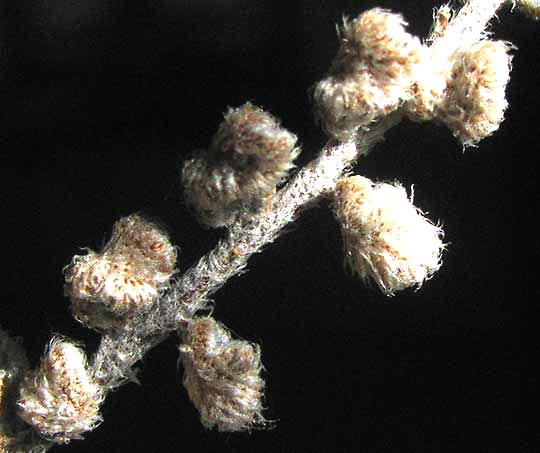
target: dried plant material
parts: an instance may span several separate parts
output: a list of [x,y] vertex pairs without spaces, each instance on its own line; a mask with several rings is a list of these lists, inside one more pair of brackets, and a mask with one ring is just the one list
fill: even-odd
[[405,31],[406,23],[401,16],[379,8],[375,8],[365,12],[352,21],[345,20],[339,32],[340,48],[328,76],[317,84],[314,91],[316,115],[326,132],[343,141],[351,139],[359,128],[366,127],[395,110],[402,102],[410,97],[410,88],[415,79],[424,50],[419,40]]
[[23,453],[33,451],[45,451],[45,446],[39,450],[39,442],[34,443],[31,434],[28,429],[25,430],[15,412],[15,403],[18,392],[18,385],[21,378],[24,373],[28,368],[28,363],[25,352],[17,340],[10,337],[0,327],[0,453]]
[[439,38],[443,37],[448,25],[452,18],[455,12],[450,6],[451,5],[447,4],[434,9],[432,29],[426,41],[429,43]]
[[448,126],[459,140],[465,145],[474,145],[479,141],[496,131],[503,120],[507,104],[505,93],[506,86],[509,80],[511,67],[510,44],[506,42],[485,40],[474,44],[453,56],[453,65],[447,85],[446,95],[442,103],[436,109],[437,118]]
[[364,127],[390,113],[396,108],[403,93],[400,88],[392,85],[386,85],[382,86],[375,83],[369,73],[363,73],[353,77],[329,77],[319,82],[315,89],[315,97],[316,109],[318,118],[326,132],[342,141],[347,141],[353,138],[359,128]]
[[441,239],[443,235],[442,230],[427,219],[421,213],[412,203],[403,187],[384,183],[375,184],[360,175],[340,179],[336,187],[335,198],[335,215],[341,225],[346,266],[366,282],[374,281],[385,294],[391,296],[397,291],[408,287],[419,286],[441,266],[441,255],[444,245]]
[[91,250],[85,255],[74,257],[71,264],[65,270],[66,279],[65,292],[71,301],[72,312],[79,321],[88,326],[104,330],[125,325],[127,319],[145,312],[157,301],[159,294],[163,291],[174,272],[177,253],[176,248],[172,246],[166,233],[156,225],[143,219],[140,215],[135,214],[119,220],[114,226],[112,236],[101,253],[96,253]]
[[237,431],[246,430],[266,423],[261,413],[264,383],[260,375],[262,368],[260,360],[260,350],[258,346],[242,340],[232,340],[230,333],[211,317],[194,319],[181,347],[181,358],[184,365],[184,385],[192,402],[200,413],[202,424],[208,428],[216,428],[220,431]]
[[111,238],[104,250],[112,255],[124,255],[126,256],[138,254],[147,263],[146,268],[146,272],[152,274],[151,278],[156,282],[166,282],[174,272],[177,258],[177,250],[171,243],[167,235],[163,229],[154,223],[146,220],[141,216],[136,213],[127,217],[122,218],[114,224]]
[[100,421],[99,408],[103,398],[99,386],[94,383],[87,370],[87,362],[83,351],[69,340],[59,337],[54,337],[51,342],[42,360],[39,368],[27,374],[21,384],[18,405],[18,413],[21,418],[46,438],[58,443],[67,443],[73,439],[82,439],[82,434],[95,428]]
[[297,137],[281,127],[278,121],[271,115],[250,103],[246,103],[241,107],[229,110],[213,139],[209,150],[200,151],[185,162],[182,174],[186,203],[193,208],[200,222],[205,225],[213,227],[225,226],[240,217],[246,218],[264,208],[267,198],[272,195],[276,187],[286,176],[293,167],[293,161],[300,151],[295,146]]
[[333,68],[334,72],[357,72],[367,69],[374,78],[381,82],[388,81],[402,86],[407,84],[414,75],[414,67],[419,61],[421,44],[419,39],[409,34],[405,29],[407,23],[402,16],[380,8],[373,8],[363,13],[356,19],[349,21],[345,19],[340,32],[341,46]]
[[435,55],[431,56],[431,49],[427,49],[425,58],[419,65],[420,69],[417,77],[411,88],[411,92],[412,96],[403,104],[403,110],[412,121],[423,121],[434,120],[436,117],[436,109],[444,102],[447,91],[447,86],[448,80],[452,67],[452,62],[447,60],[437,60]]

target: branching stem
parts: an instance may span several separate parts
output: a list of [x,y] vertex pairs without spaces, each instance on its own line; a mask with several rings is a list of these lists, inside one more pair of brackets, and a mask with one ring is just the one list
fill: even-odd
[[[141,324],[116,336],[104,335],[92,362],[94,375],[105,389],[117,387],[128,379],[137,380],[130,368],[149,350],[161,342],[174,330],[183,331],[196,312],[207,307],[209,297],[221,287],[230,278],[241,273],[245,268],[249,258],[275,239],[287,224],[294,220],[302,209],[306,208],[333,189],[337,181],[360,156],[366,154],[374,144],[382,139],[385,132],[400,121],[400,114],[392,114],[360,136],[357,143],[339,143],[331,141],[323,148],[319,156],[304,167],[274,196],[269,208],[246,224],[236,223],[229,228],[227,237],[219,242],[215,248],[203,257],[181,277],[163,297],[155,310],[149,313]],[[504,0],[469,0],[450,22],[443,35],[433,42],[434,48],[450,55],[464,39],[472,42],[482,37],[488,24]]]

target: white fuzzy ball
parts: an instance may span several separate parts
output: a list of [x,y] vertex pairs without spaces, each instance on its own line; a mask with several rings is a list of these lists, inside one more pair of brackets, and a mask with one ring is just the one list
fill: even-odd
[[364,280],[375,282],[386,295],[392,295],[397,291],[408,287],[419,286],[441,266],[441,254],[444,247],[442,240],[443,233],[441,229],[425,218],[413,204],[402,186],[383,183],[374,184],[368,179],[358,175],[340,179],[336,187],[335,196],[335,214],[341,225],[346,265]]

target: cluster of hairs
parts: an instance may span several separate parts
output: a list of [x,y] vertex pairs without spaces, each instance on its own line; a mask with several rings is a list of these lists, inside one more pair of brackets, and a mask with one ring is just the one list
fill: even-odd
[[18,387],[21,380],[29,366],[25,353],[19,342],[12,338],[0,328],[0,452],[5,453],[27,452],[32,444],[32,431],[24,428],[23,423],[18,418],[14,417],[14,410],[15,404],[18,394]]
[[20,385],[20,395],[17,403],[19,417],[43,436],[57,443],[67,443],[73,439],[80,439],[82,434],[94,428],[101,420],[99,413],[99,408],[103,398],[100,388],[93,380],[88,371],[86,356],[80,348],[70,341],[61,337],[54,337],[51,342],[38,368],[27,373]]
[[403,109],[408,115],[412,119],[416,121],[426,121],[435,119],[435,110],[443,101],[447,88],[447,82],[453,63],[446,55],[442,55],[437,52],[433,52],[432,44],[439,38],[443,36],[446,29],[455,12],[448,5],[444,5],[439,8],[434,10],[433,21],[431,32],[423,48],[423,54],[418,64],[415,80],[410,88],[410,92],[408,97],[403,104]]
[[184,385],[192,402],[199,412],[204,426],[208,428],[216,428],[220,431],[239,431],[266,424],[261,413],[263,409],[262,405],[264,382],[260,375],[262,370],[259,346],[243,340],[233,340],[227,329],[211,317],[201,317],[193,320],[184,336],[184,342],[180,347],[181,357],[184,367]]
[[510,77],[511,59],[509,52],[512,47],[508,42],[487,40],[482,40],[459,49],[446,61],[437,63],[436,55],[430,60],[431,64],[424,64],[425,69],[414,86],[417,94],[406,103],[405,108],[412,120],[434,120],[445,124],[463,145],[474,145],[497,130],[504,119],[504,113],[507,107],[505,89]]
[[202,225],[213,227],[227,226],[239,218],[247,218],[263,209],[277,186],[293,167],[293,161],[300,151],[295,146],[297,137],[281,127],[277,119],[268,113],[248,102],[240,107],[227,112],[212,141],[208,150],[201,150],[185,161],[182,174],[182,180],[186,202],[195,212]]
[[72,312],[79,321],[90,327],[104,330],[125,325],[128,318],[145,312],[154,304],[174,273],[177,254],[177,250],[170,242],[167,234],[157,225],[146,220],[138,214],[133,214],[116,222],[110,239],[101,252],[97,253],[90,250],[84,255],[74,257],[71,264],[65,268],[65,294],[70,298]]
[[352,176],[340,179],[335,189],[334,212],[341,226],[345,261],[346,266],[366,282],[374,281],[385,294],[391,296],[397,291],[408,287],[419,286],[439,268],[441,263],[441,254],[444,248],[442,230],[423,216],[421,211],[413,205],[404,188],[397,184],[375,183],[362,176]]
[[506,42],[483,39],[475,43],[464,42],[460,48],[449,56],[437,54],[437,47],[430,46],[444,31],[453,13],[449,6],[443,6],[436,13],[431,37],[425,45],[405,31],[402,17],[379,8],[368,10],[352,21],[345,20],[339,34],[341,42],[339,51],[328,76],[316,85],[314,95],[317,117],[329,134],[345,141],[353,138],[358,130],[364,128],[400,107],[413,120],[434,120],[446,125],[463,145],[473,145],[496,130],[503,120],[506,107],[505,92],[511,67],[510,45]]
[[380,8],[375,8],[365,12],[352,21],[344,19],[342,26],[339,30],[340,48],[328,75],[315,86],[314,97],[317,118],[327,133],[345,142],[352,137],[359,128],[365,127],[394,111],[403,99],[408,97],[408,90],[415,79],[423,48],[419,39],[409,34],[405,29],[406,23],[401,15],[395,14]]

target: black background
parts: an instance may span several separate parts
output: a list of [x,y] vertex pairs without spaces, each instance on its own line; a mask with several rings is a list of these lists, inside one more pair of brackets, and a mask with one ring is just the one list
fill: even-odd
[[[266,378],[266,417],[277,422],[273,430],[234,434],[205,431],[182,386],[175,337],[158,346],[139,364],[141,385],[129,384],[109,395],[103,408],[104,423],[86,438],[52,451],[95,452],[229,451],[278,452],[529,452],[538,451],[537,420],[526,424],[525,408],[539,381],[529,368],[529,358],[538,356],[538,341],[528,328],[538,293],[534,265],[538,257],[536,162],[539,136],[538,24],[504,10],[493,24],[498,38],[511,40],[518,47],[507,92],[510,105],[500,131],[464,153],[445,127],[402,122],[358,167],[357,172],[378,180],[398,180],[415,189],[415,203],[444,226],[448,245],[442,269],[417,292],[407,291],[389,299],[343,272],[339,230],[325,204],[306,212],[288,233],[250,261],[250,272],[229,282],[215,297],[215,316],[241,337],[261,344]],[[117,218],[139,211],[164,221],[181,250],[179,265],[183,271],[214,245],[223,232],[201,229],[184,208],[178,179],[182,158],[195,148],[206,147],[226,108],[249,100],[281,118],[284,126],[298,135],[303,149],[299,165],[313,158],[325,139],[314,123],[307,89],[324,75],[336,51],[335,22],[377,5],[403,12],[413,33],[425,37],[431,22],[433,2],[364,1],[288,2],[241,0],[158,0],[133,2],[106,0],[21,0],[0,6],[0,129],[2,222],[0,323],[11,335],[22,337],[30,359],[35,365],[52,334],[59,332],[84,342],[91,353],[99,338],[70,319],[61,270],[82,247],[100,248]]]

